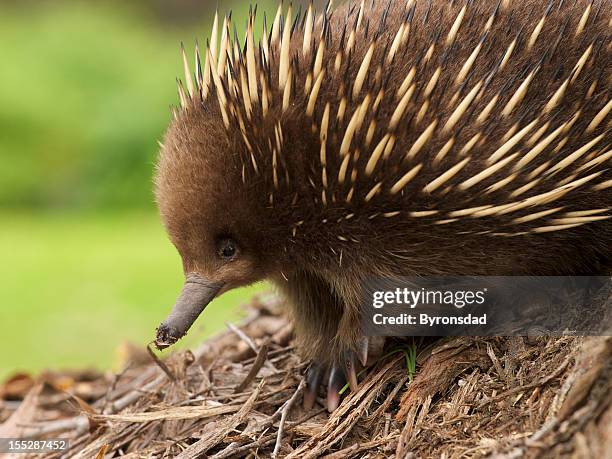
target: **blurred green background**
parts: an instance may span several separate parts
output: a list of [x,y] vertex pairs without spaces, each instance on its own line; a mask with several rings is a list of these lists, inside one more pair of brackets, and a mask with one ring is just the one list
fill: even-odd
[[[169,105],[177,103],[174,80],[182,71],[178,45],[183,40],[189,52],[196,37],[202,42],[208,37],[216,3],[201,0],[113,1],[0,1],[0,257],[0,335],[4,344],[0,349],[0,378],[19,370],[35,372],[43,368],[84,367],[110,368],[117,360],[115,351],[123,340],[144,344],[152,339],[156,325],[166,316],[182,283],[181,262],[159,223],[151,191],[151,179],[159,141],[170,118]],[[215,301],[195,325],[186,342],[192,344],[239,317],[236,307],[264,285],[232,292]],[[249,6],[242,2],[219,1],[221,13],[231,9],[241,36]],[[259,10],[274,11],[276,3],[259,4]]]

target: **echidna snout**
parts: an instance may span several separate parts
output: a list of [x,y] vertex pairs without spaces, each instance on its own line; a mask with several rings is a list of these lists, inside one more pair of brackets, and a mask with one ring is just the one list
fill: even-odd
[[[291,302],[298,347],[305,357],[313,360],[305,403],[312,404],[317,383],[329,369],[329,407],[338,405],[337,389],[346,380],[355,387],[357,361],[366,359],[369,342],[360,333],[361,285],[371,276],[450,275],[577,275],[609,272],[612,226],[609,219],[612,197],[610,110],[612,2],[602,0],[501,2],[385,1],[352,2],[317,12],[311,3],[302,16],[280,6],[273,20],[265,18],[260,40],[256,43],[253,12],[248,21],[245,42],[238,41],[231,19],[215,20],[209,47],[197,50],[193,72],[183,48],[184,79],[178,86],[181,107],[176,110],[160,155],[156,184],[162,218],[183,259],[185,273],[207,286],[223,284],[216,293],[263,278],[273,281]],[[173,341],[186,332],[197,314],[191,315],[174,332]],[[199,289],[197,303],[209,297]]]

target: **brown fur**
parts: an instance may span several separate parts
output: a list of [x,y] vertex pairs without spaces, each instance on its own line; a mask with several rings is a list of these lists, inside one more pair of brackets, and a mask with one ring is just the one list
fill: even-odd
[[[228,80],[224,79],[231,125],[225,129],[213,82],[207,100],[191,99],[169,128],[159,160],[155,189],[159,208],[170,237],[183,258],[185,273],[194,271],[231,288],[265,278],[272,280],[292,301],[298,337],[306,356],[329,362],[354,345],[359,336],[360,285],[371,276],[423,275],[551,275],[592,274],[610,268],[611,220],[595,221],[543,233],[567,212],[603,209],[597,216],[609,215],[612,188],[599,185],[612,179],[608,159],[580,171],[580,167],[609,153],[611,142],[609,115],[590,133],[586,128],[610,99],[612,3],[605,0],[594,1],[582,34],[574,35],[588,1],[501,1],[488,34],[483,28],[499,4],[486,1],[469,2],[453,45],[444,42],[464,2],[418,1],[413,12],[402,2],[367,1],[351,56],[344,56],[339,73],[334,72],[335,53],[344,51],[360,7],[352,2],[332,11],[327,32],[328,41],[323,63],[326,72],[312,117],[305,115],[309,96],[303,92],[324,21],[320,20],[314,30],[314,49],[308,57],[302,55],[302,32],[299,23],[291,38],[293,93],[288,110],[282,111],[283,91],[278,89],[279,46],[271,45],[269,71],[257,54],[257,65],[267,79],[271,101],[267,116],[261,115],[261,91],[250,121],[241,100],[239,63],[234,63],[239,97],[232,97]],[[396,93],[413,65],[416,69],[413,97],[395,131],[395,146],[369,177],[364,172],[371,153],[386,133],[397,103]],[[511,135],[505,135],[516,123],[516,133],[538,117],[535,127],[500,160],[518,152],[515,158],[491,176],[463,191],[458,185],[492,165],[486,161]],[[545,193],[594,173],[599,175],[549,202],[538,203],[510,212],[479,216],[448,213],[484,206],[499,206]],[[349,147],[350,161],[344,184],[338,178],[343,158],[339,153],[347,124],[367,93],[372,97],[364,120]],[[516,172],[512,167],[535,145],[580,111],[576,121],[529,163]],[[557,106],[547,113],[542,110],[592,43],[592,52]],[[444,132],[443,127],[459,103],[479,81],[483,87],[453,129]],[[376,37],[376,47],[363,88],[353,101],[351,91],[364,55]],[[215,243],[228,235],[238,242],[240,254],[229,263],[218,260]],[[326,146],[327,188],[322,176],[320,128],[326,102],[331,106]],[[471,159],[460,172],[430,194],[422,188],[469,155]],[[408,38],[390,64],[385,56],[402,21],[411,25]],[[528,75],[538,68],[524,97],[507,117],[501,112]],[[603,136],[590,150],[563,170],[553,173],[554,166],[597,136]],[[439,120],[432,137],[412,159],[404,157],[422,133],[434,120]],[[456,86],[454,80],[480,40],[484,44],[465,80]],[[400,192],[391,195],[390,188],[417,163],[423,168]],[[420,120],[418,115],[425,101],[424,90],[438,66],[442,71]],[[526,48],[533,31],[549,6],[544,25],[531,50]],[[483,124],[475,120],[497,93],[497,104]],[[518,44],[503,70],[497,70],[501,59],[514,38]],[[439,163],[433,159],[453,135],[455,145]],[[554,213],[521,223],[515,219],[558,208]],[[343,120],[335,117],[343,93],[348,99]],[[515,177],[499,189],[487,192],[488,187],[515,173]],[[482,135],[466,155],[459,151],[476,134]],[[510,194],[536,178],[541,180],[514,198]],[[366,134],[372,119],[377,122],[371,142],[366,146]],[[382,88],[385,96],[375,112],[371,105]],[[539,138],[528,145],[528,140],[546,123],[550,123]],[[380,181],[380,191],[366,203],[367,194]],[[412,212],[437,211],[435,215],[417,216]],[[430,59],[424,57],[435,42]]]

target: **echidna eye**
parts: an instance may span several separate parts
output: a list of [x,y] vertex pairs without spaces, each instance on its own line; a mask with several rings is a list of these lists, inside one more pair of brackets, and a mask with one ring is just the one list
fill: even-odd
[[225,260],[230,260],[236,256],[237,250],[237,246],[235,242],[231,239],[224,239],[219,242],[218,248],[218,253],[221,258]]

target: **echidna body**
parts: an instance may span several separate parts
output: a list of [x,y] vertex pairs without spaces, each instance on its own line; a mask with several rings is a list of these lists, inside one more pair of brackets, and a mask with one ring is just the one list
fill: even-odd
[[[315,13],[312,4],[301,18],[280,8],[270,28],[264,30],[261,41],[255,44],[252,14],[244,43],[236,43],[228,18],[223,21],[220,41],[215,28],[202,66],[198,52],[194,76],[186,63],[185,86],[178,84],[182,105],[165,137],[158,165],[156,192],[162,219],[183,260],[188,282],[177,306],[178,314],[159,328],[160,341],[173,342],[183,335],[208,301],[223,291],[264,278],[274,281],[291,301],[298,341],[305,356],[332,368],[332,384],[341,367],[354,384],[353,357],[362,357],[366,342],[360,335],[361,284],[372,276],[427,275],[573,275],[600,273],[610,268],[612,176],[611,172],[610,93],[612,4],[608,1],[413,1],[367,0]],[[175,321],[186,310],[189,318]]]

